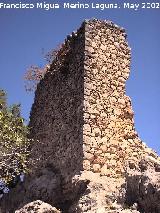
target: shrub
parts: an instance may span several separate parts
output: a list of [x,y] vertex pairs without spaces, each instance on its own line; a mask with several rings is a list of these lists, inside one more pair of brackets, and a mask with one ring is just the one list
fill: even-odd
[[12,180],[16,173],[17,175],[21,173],[21,172],[25,172],[24,173],[28,171],[28,160],[27,160],[29,153],[29,147],[31,143],[31,140],[27,138],[29,131],[28,127],[24,124],[24,120],[20,115],[20,105],[15,104],[10,107],[7,106],[6,99],[6,93],[2,90],[0,90],[0,107],[1,105],[0,112],[0,179],[5,181],[6,183]]
[[31,65],[26,71],[24,76],[25,82],[25,87],[26,91],[31,92],[36,90],[37,85],[42,78],[43,78],[47,71],[49,71],[50,65],[52,62],[56,60],[56,57],[58,57],[58,54],[60,51],[61,46],[59,45],[57,48],[50,50],[44,57],[47,63],[43,68],[38,67],[40,66],[35,65]]
[[35,65],[31,65],[26,71],[25,76],[24,74],[25,83],[25,87],[26,91],[32,92],[36,90],[37,85],[42,78],[43,78],[46,73],[52,71],[52,72],[57,71],[58,71],[60,67],[65,66],[65,59],[70,50],[70,48],[69,44],[62,44],[64,45],[59,45],[54,49],[53,49],[46,54],[45,57],[44,57],[47,63],[48,64],[45,64],[43,68],[39,68],[41,67]]

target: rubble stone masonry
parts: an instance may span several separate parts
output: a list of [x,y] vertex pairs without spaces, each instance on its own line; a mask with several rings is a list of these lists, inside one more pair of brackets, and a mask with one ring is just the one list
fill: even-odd
[[81,28],[75,33],[67,38],[62,46],[60,58],[56,59],[53,64],[51,64],[50,70],[39,84],[35,96],[35,101],[32,107],[31,118],[30,120],[31,134],[39,143],[36,142],[33,148],[33,158],[40,158],[39,162],[40,166],[45,167],[47,166],[52,167],[64,177],[69,177],[74,175],[76,171],[82,170],[83,160],[83,116],[84,82],[84,59],[85,37],[85,31],[84,24],[82,24]]
[[[65,53],[62,57],[63,59],[59,65],[53,61],[50,67],[50,70],[39,84],[35,96],[35,101],[32,107],[30,123],[30,127],[32,127],[31,136],[40,141],[35,146],[38,151],[33,154],[36,158],[40,156],[40,166],[49,164],[59,171],[65,179],[71,176],[82,170],[88,170],[105,176],[114,177],[122,177],[127,163],[133,168],[138,166],[138,162],[145,157],[149,153],[150,157],[159,157],[140,140],[134,126],[133,112],[130,99],[125,93],[125,83],[129,76],[130,70],[131,50],[126,40],[126,34],[124,29],[108,21],[102,21],[94,19],[93,20],[85,21],[77,32],[67,37],[62,47]],[[36,153],[39,153],[37,157]]]

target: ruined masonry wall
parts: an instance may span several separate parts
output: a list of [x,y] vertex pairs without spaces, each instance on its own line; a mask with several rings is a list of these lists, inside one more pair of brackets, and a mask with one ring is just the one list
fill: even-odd
[[126,39],[126,35],[125,30],[110,22],[95,20],[95,19],[84,22],[78,31],[67,38],[63,46],[66,52],[63,56],[63,62],[58,65],[55,61],[51,64],[50,69],[38,86],[35,96],[35,101],[32,108],[30,126],[32,127],[31,136],[40,141],[34,144],[33,151],[33,158],[41,157],[39,162],[41,167],[45,167],[48,165],[59,171],[64,179],[71,179],[74,175],[82,170],[89,170],[105,176],[116,177],[123,176],[125,166],[127,162],[133,168],[138,166],[138,162],[148,154],[157,158],[156,154],[146,147],[139,138],[134,126],[133,112],[130,98],[125,95],[125,84],[130,72],[130,66],[131,52]]
[[140,160],[145,157],[147,152],[153,152],[150,150],[145,149],[144,145],[139,138],[134,126],[133,112],[130,98],[125,93],[125,83],[129,76],[130,70],[131,50],[126,40],[126,35],[125,30],[109,22],[94,20],[86,23],[85,32],[85,49],[84,78],[84,128],[83,126],[84,143],[83,147],[84,153],[84,169],[100,173],[107,176],[114,177],[123,175],[126,163],[129,163],[132,168],[137,167]]

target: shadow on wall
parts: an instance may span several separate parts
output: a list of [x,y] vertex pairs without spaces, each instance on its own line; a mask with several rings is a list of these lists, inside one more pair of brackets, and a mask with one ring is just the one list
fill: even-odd
[[78,195],[85,189],[86,184],[81,183],[79,186],[73,186],[72,182],[72,178],[75,174],[79,174],[83,169],[83,113],[84,91],[84,26],[82,25],[78,32],[70,37],[67,37],[64,47],[67,51],[63,53],[63,57],[55,66],[55,63],[52,64],[50,70],[40,82],[37,87],[34,103],[31,110],[30,121],[31,132],[30,137],[34,138],[36,142],[34,144],[32,148],[31,155],[32,159],[37,163],[32,172],[26,179],[23,185],[19,185],[8,194],[2,202],[1,205],[5,212],[13,212],[18,208],[29,202],[36,200],[41,200],[61,209],[65,212],[70,205],[73,199],[76,200],[75,193]]

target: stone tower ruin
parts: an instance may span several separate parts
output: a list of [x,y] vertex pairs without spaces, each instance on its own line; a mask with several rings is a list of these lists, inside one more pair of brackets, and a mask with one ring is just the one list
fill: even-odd
[[[156,153],[149,148],[140,140],[134,126],[134,115],[131,104],[131,100],[125,93],[125,84],[130,72],[131,50],[127,43],[125,30],[109,21],[102,21],[95,19],[90,20],[85,20],[77,31],[68,36],[54,59],[48,67],[48,71],[38,85],[35,93],[35,97],[30,116],[30,125],[31,131],[30,135],[35,141],[31,149],[31,158],[35,164],[31,174],[27,177],[23,187],[19,186],[14,190],[10,194],[1,204],[4,213],[8,211],[12,213],[16,209],[21,207],[27,203],[38,200],[46,202],[58,208],[64,213],[108,213],[112,212],[117,213],[160,213],[159,199],[160,195],[160,182],[158,182],[160,175],[160,160]],[[137,211],[125,210],[126,206],[137,206]]]
[[[130,66],[131,52],[127,42],[125,30],[116,25],[111,22],[95,20],[90,20],[84,22],[80,28],[66,39],[60,51],[64,52],[61,56],[50,65],[50,69],[38,86],[35,96],[35,101],[32,108],[30,120],[30,125],[32,129],[31,135],[41,142],[37,146],[43,166],[50,164],[61,172],[64,177],[74,176],[78,171],[87,170],[106,176],[114,177],[123,176],[125,166],[128,162],[132,167],[136,167],[136,163],[146,155],[146,150],[145,146],[139,138],[134,126],[133,112],[130,99],[125,93],[125,84],[130,72]],[[152,152],[149,148],[147,152]]]

